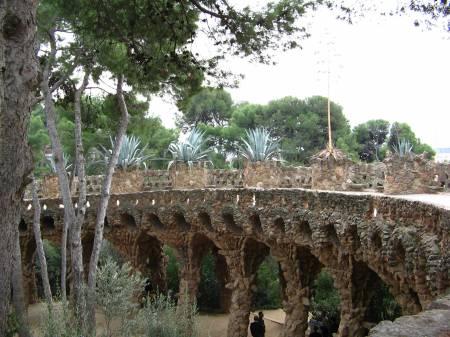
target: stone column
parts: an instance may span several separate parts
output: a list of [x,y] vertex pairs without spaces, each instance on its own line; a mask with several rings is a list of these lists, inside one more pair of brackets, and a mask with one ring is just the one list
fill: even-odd
[[275,248],[272,249],[272,253],[280,263],[283,288],[283,307],[286,314],[285,323],[280,337],[289,337],[293,336],[304,337],[308,326],[308,317],[310,302],[311,290],[314,280],[321,269],[321,264],[307,250],[289,246],[282,250]]
[[340,295],[341,305],[341,310],[340,323],[338,333],[338,337],[361,337],[366,336],[366,332],[363,327],[363,323],[367,309],[373,294],[373,286],[377,279],[376,274],[363,264],[353,261],[351,256],[347,256],[340,259],[336,269],[329,269],[333,276]]
[[179,297],[179,304],[187,302],[193,304],[195,303],[201,276],[201,259],[197,258],[194,254],[194,250],[190,248],[180,249],[182,264],[180,272]]
[[230,312],[227,333],[227,337],[246,337],[248,333],[249,317],[251,306],[251,286],[253,282],[254,275],[247,276],[245,272],[244,259],[240,250],[225,251],[224,254],[228,264],[230,275],[230,282],[227,286],[231,291],[231,295]]

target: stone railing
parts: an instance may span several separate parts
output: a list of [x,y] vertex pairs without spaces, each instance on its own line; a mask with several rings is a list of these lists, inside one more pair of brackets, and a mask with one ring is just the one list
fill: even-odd
[[[384,192],[388,194],[428,193],[444,191],[450,189],[450,164],[437,164],[417,155],[404,161],[397,158],[390,158],[384,162],[370,163],[354,163],[348,160],[334,161],[323,161],[310,167],[300,167],[287,166],[275,161],[265,162],[247,163],[243,169],[212,169],[208,163],[198,163],[189,167],[183,164],[175,164],[168,170],[152,170],[116,171],[113,177],[111,193],[116,194],[158,190],[213,188],[244,188],[248,187],[267,188],[308,188],[324,190],[340,190]],[[46,176],[37,183],[39,197],[52,198],[59,198],[58,180],[56,176]],[[103,176],[87,176],[87,194],[100,194]],[[77,177],[72,182],[74,194],[77,194]],[[31,193],[27,190],[25,198],[30,199]]]

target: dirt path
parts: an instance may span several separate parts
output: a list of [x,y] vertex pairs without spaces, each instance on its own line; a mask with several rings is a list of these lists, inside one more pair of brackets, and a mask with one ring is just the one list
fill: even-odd
[[[225,337],[228,323],[228,314],[211,314],[201,313],[198,318],[198,322],[200,333],[200,337]],[[282,323],[284,320],[284,312],[280,309],[276,310],[268,310],[264,311],[266,328],[266,337],[278,337],[281,331]],[[39,327],[43,324],[42,320],[46,313],[47,308],[45,304],[40,303],[40,304],[29,305],[28,314],[32,329],[35,333],[39,331]],[[97,313],[97,332],[100,336],[104,331],[105,323],[101,314]],[[254,313],[249,316],[253,317]]]

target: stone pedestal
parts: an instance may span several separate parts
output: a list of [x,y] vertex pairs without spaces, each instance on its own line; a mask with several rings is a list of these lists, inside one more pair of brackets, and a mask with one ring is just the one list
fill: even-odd
[[341,150],[335,149],[330,150],[326,149],[312,157],[311,161],[312,165],[312,189],[329,190],[345,190],[348,178],[349,170],[353,163]]
[[244,182],[244,187],[256,187],[263,188],[280,187],[280,178],[282,174],[281,162],[277,161],[262,161],[254,162],[246,161],[244,164],[243,178]]
[[204,188],[208,186],[209,178],[209,166],[208,162],[200,162],[194,163],[190,166],[184,163],[177,162],[171,166],[170,171],[170,175],[172,183],[174,189],[193,189]]
[[435,184],[434,179],[436,172],[436,167],[435,163],[428,160],[423,155],[419,156],[413,154],[401,157],[395,154],[394,154],[385,159],[386,169],[384,188],[384,192],[387,194],[406,194],[429,193],[431,185]]

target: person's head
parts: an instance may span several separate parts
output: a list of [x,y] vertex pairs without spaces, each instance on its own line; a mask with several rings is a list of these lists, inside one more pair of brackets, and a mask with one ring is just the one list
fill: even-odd
[[258,314],[259,318],[262,319],[263,319],[264,315],[262,311],[261,310]]
[[257,315],[254,316],[254,321],[259,321],[259,316]]

